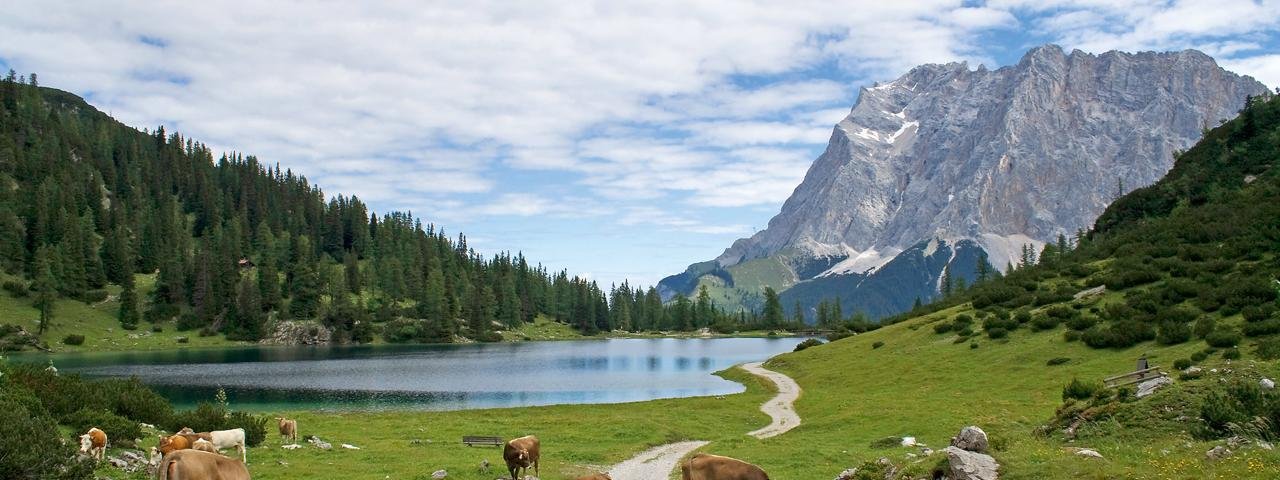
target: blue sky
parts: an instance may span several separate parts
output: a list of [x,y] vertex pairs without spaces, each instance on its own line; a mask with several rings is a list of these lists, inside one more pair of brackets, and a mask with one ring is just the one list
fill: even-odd
[[378,210],[408,210],[455,233],[462,230],[482,253],[521,249],[533,260],[602,281],[649,284],[694,262],[713,258],[733,241],[764,227],[825,145],[833,127],[853,105],[860,87],[894,79],[917,64],[957,61],[994,68],[1016,62],[1026,49],[1049,42],[1090,52],[1201,49],[1231,70],[1280,86],[1280,1],[1050,1],[756,2],[730,1],[562,2],[533,0],[521,2],[206,2],[174,8],[147,2],[73,2],[17,0],[0,16],[0,67],[39,73],[42,84],[76,92],[131,126],[151,128],[162,124],[221,150],[239,150],[303,173],[330,193],[356,194]]

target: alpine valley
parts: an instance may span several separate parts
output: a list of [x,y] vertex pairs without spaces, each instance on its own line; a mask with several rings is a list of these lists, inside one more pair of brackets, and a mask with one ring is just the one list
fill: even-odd
[[1249,96],[1267,92],[1266,86],[1250,77],[1233,74],[1199,51],[1088,54],[1049,45],[1030,50],[1014,65],[992,70],[960,63],[920,65],[893,81],[862,89],[850,113],[834,127],[828,146],[764,230],[735,242],[714,260],[697,263],[658,284],[664,299],[694,295],[704,286],[721,306],[759,309],[766,286],[781,293],[782,306],[796,305],[813,322],[820,300],[839,300],[844,312],[860,312],[874,320],[905,311],[917,302],[927,303],[953,282],[959,285],[1009,269],[1089,228],[1109,203],[1131,190],[1152,184],[1172,167],[1175,153],[1194,144],[1207,129],[1235,116]]

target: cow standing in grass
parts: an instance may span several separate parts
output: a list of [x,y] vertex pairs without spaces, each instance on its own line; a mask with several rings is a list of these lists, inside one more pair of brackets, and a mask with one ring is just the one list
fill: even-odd
[[512,479],[517,480],[517,470],[521,470],[522,475],[526,473],[529,466],[535,467],[535,475],[539,475],[540,443],[537,437],[530,435],[508,441],[504,447],[503,456]]
[[86,434],[79,436],[80,448],[80,452],[89,454],[90,456],[99,461],[103,460],[105,456],[105,450],[107,442],[107,437],[105,432],[95,427],[91,427]]
[[757,466],[733,458],[707,454],[697,454],[682,465],[682,480],[768,480],[767,474]]
[[[241,453],[243,462],[247,463],[246,435],[243,428],[239,428],[228,430],[205,432],[195,432],[188,427],[182,429],[174,436],[181,436],[187,440],[187,446],[181,448],[190,448],[195,441],[201,439],[208,441],[219,451],[231,448],[235,448]],[[164,448],[162,445],[161,449],[163,452]]]
[[244,463],[224,456],[196,450],[187,449],[173,452],[164,456],[159,469],[159,480],[250,480],[250,475]]
[[290,439],[293,443],[297,443],[297,421],[293,419],[281,418],[277,418],[278,422],[278,429],[283,441],[284,437]]

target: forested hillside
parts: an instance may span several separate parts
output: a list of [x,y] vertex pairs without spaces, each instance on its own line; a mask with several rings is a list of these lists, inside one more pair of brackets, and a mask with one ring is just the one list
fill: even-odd
[[[595,283],[530,263],[522,254],[477,255],[462,236],[450,237],[442,229],[400,211],[377,215],[356,196],[328,196],[301,174],[241,153],[217,154],[199,142],[167,130],[140,131],[117,122],[70,93],[38,86],[36,74],[23,79],[10,72],[0,88],[0,188],[0,266],[10,279],[4,285],[11,296],[31,301],[41,330],[57,317],[56,298],[74,298],[89,303],[119,301],[119,321],[124,329],[173,327],[247,340],[260,339],[278,319],[320,320],[339,341],[367,342],[380,335],[389,341],[451,341],[459,337],[492,341],[495,330],[513,328],[543,313],[590,333],[601,330],[691,329],[715,324],[735,330],[756,316],[722,314],[710,303],[677,302],[665,308],[654,290],[621,285],[606,291]],[[139,294],[134,274],[155,274],[155,287],[146,295]],[[120,295],[108,298],[107,284],[120,284]]]

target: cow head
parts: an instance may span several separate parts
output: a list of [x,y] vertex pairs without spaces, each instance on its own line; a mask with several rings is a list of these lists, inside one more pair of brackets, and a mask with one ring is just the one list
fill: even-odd
[[517,460],[523,465],[527,465],[530,461],[530,457],[529,453],[527,449],[520,449],[517,454]]
[[92,440],[89,434],[84,434],[79,436],[80,452],[83,453],[88,453],[92,447]]

